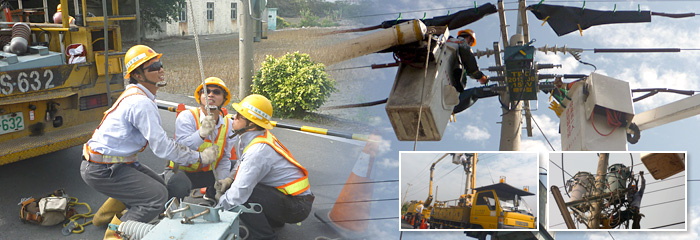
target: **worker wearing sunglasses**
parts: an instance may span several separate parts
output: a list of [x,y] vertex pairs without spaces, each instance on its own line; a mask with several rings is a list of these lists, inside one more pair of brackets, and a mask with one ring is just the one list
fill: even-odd
[[[199,149],[191,148],[168,137],[161,125],[161,119],[155,100],[156,94],[159,88],[165,86],[164,73],[160,59],[162,55],[147,46],[137,44],[126,52],[124,59],[127,70],[125,77],[129,82],[124,91],[108,111],[88,142],[84,146],[81,167],[81,176],[88,186],[110,197],[100,208],[93,219],[94,224],[119,226],[122,221],[148,222],[158,217],[164,210],[164,206],[168,199],[168,190],[163,178],[146,165],[140,163],[137,155],[148,147],[159,158],[173,161],[184,166],[197,165],[209,166],[219,159],[220,150],[215,146]],[[215,118],[206,116],[198,124],[202,126],[216,126]],[[106,231],[106,236],[115,232],[109,227]],[[121,217],[120,214],[128,205],[128,210]],[[209,136],[211,132],[200,135]]]
[[[230,130],[233,122],[230,118],[224,117],[219,110],[230,101],[231,95],[225,83],[217,77],[205,78],[206,88],[206,94],[202,85],[198,85],[194,92],[195,98],[199,104],[199,108],[193,108],[179,114],[176,120],[175,140],[179,143],[187,146],[193,150],[202,150],[211,145],[216,145],[220,150],[217,155],[217,159],[211,165],[205,165],[198,163],[187,165],[177,165],[174,161],[170,161],[168,167],[166,167],[164,173],[170,196],[181,198],[187,196],[192,189],[207,188],[204,197],[205,201],[199,202],[200,205],[216,205],[214,182],[228,177],[232,164],[231,160],[236,160],[236,154],[231,154],[234,140],[230,138],[234,133]],[[215,120],[215,125],[197,124],[206,116],[213,116]],[[183,174],[187,177],[175,176]]]

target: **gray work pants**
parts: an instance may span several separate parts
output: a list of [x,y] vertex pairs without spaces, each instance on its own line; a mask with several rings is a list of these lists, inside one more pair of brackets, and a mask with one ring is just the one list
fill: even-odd
[[250,232],[250,239],[256,240],[261,239],[277,239],[277,236],[271,225],[277,225],[285,223],[297,223],[302,221],[307,218],[311,210],[315,195],[295,196],[286,195],[273,187],[257,184],[251,195],[246,203],[259,203],[263,208],[263,212],[259,214],[251,213],[244,213],[240,216],[241,220],[248,228]]
[[154,219],[165,210],[164,204],[166,204],[168,193],[163,179],[150,168],[138,162],[127,164],[122,163],[116,164],[104,164],[94,163],[83,160],[81,164],[81,176],[86,183],[97,191],[122,202],[126,205],[128,210],[120,219],[123,222],[129,220],[144,222],[148,222]]

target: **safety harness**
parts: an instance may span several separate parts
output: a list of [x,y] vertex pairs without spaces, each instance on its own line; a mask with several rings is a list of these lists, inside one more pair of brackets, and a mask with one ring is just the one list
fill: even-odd
[[[216,140],[213,144],[211,140],[207,139],[199,146],[198,151],[201,152],[205,149],[215,144],[217,145],[219,150],[217,154],[217,158],[215,162],[209,165],[202,166],[201,162],[197,162],[193,164],[186,166],[179,166],[179,169],[183,170],[187,172],[204,172],[209,171],[216,168],[223,156],[224,150],[224,145],[226,140],[226,136],[229,128],[229,121],[226,118],[220,127],[216,137]],[[190,111],[193,115],[195,119],[196,124],[196,128],[199,129],[200,108],[190,109]],[[172,169],[175,165],[174,161],[170,161],[168,166]]]
[[276,187],[279,191],[285,194],[295,196],[300,194],[309,189],[310,187],[308,179],[308,173],[306,169],[297,162],[287,148],[283,146],[279,140],[266,129],[264,135],[258,136],[251,141],[244,149],[242,153],[245,153],[248,148],[253,145],[261,143],[266,144],[270,146],[278,153],[291,163],[301,169],[304,174],[304,176],[284,185]]
[[[138,159],[136,154],[129,156],[114,156],[104,155],[98,152],[93,151],[86,142],[83,149],[83,155],[86,160],[91,162],[107,164],[120,163],[129,163],[134,162]],[[101,122],[98,126],[95,131],[96,132],[103,123],[107,116],[116,109],[123,100],[127,97],[136,95],[140,95],[147,96],[139,87],[135,86],[131,86],[124,91],[117,100],[115,104],[109,109],[105,112]],[[148,142],[138,151],[141,152],[148,146]]]
[[[52,226],[63,222],[67,219],[71,220],[64,225],[63,234],[67,235],[71,233],[80,233],[84,231],[84,227],[92,222],[88,221],[81,224],[77,223],[78,219],[83,218],[87,219],[92,217],[90,206],[86,203],[78,202],[77,198],[68,196],[63,189],[59,189],[41,198],[37,199],[30,197],[22,199],[21,204],[20,218],[23,223],[30,223],[45,226]],[[82,205],[87,207],[87,213],[79,214],[75,208],[75,205]]]

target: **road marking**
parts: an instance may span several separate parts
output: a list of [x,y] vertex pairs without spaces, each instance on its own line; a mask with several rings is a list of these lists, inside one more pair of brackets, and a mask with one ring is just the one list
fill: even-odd
[[[358,146],[364,146],[365,142],[361,141],[342,138],[333,136],[310,133],[300,131],[288,130],[291,131],[298,132],[318,137],[326,138],[334,141],[338,141]],[[178,106],[178,103],[162,100],[155,99],[158,104],[162,104],[171,106],[176,107]],[[196,108],[194,107],[185,105],[186,108]],[[289,129],[284,129],[287,130]]]

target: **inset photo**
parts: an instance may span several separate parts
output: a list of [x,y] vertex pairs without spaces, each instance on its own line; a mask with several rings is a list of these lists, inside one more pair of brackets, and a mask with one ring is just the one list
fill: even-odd
[[561,231],[607,231],[611,230],[632,231],[636,230],[683,231],[687,230],[687,193],[686,152],[615,152],[611,153],[579,152],[551,152],[549,158],[548,181],[549,185],[548,208],[548,230]]
[[538,228],[538,188],[539,184],[538,171],[538,154],[533,152],[415,152],[400,151],[401,220],[400,231],[440,231],[474,229],[495,229],[532,231]]

